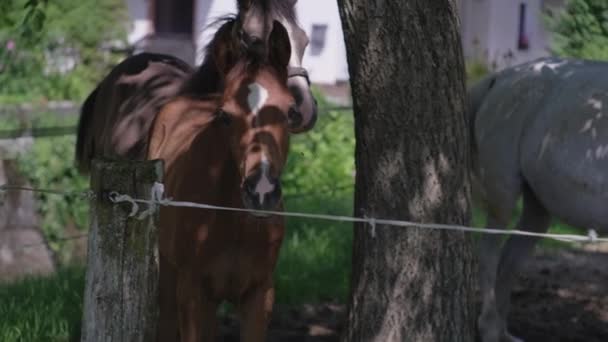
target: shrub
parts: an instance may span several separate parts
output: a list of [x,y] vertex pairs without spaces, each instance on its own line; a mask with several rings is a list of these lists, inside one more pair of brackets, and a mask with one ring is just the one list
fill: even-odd
[[568,0],[563,10],[551,11],[545,16],[546,25],[553,34],[551,47],[554,53],[560,56],[601,60],[608,60],[608,2],[604,0]]
[[44,7],[37,7],[28,14],[32,25],[21,26],[24,14],[23,7],[32,0],[8,0],[0,6],[0,61],[0,99],[25,97],[31,101],[34,98],[59,99],[82,99],[92,86],[115,60],[115,56],[101,50],[102,44],[112,42],[125,40],[126,23],[124,13],[125,2],[121,0],[58,0],[48,1]]

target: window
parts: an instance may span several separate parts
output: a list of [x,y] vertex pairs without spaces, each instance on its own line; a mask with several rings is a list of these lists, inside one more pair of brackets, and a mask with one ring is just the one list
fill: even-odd
[[529,40],[528,36],[526,32],[526,3],[521,3],[519,7],[519,14],[518,49],[521,50],[527,50],[529,47]]
[[312,31],[310,37],[310,51],[311,55],[316,56],[320,55],[324,48],[326,40],[326,36],[328,27],[326,24],[312,24]]

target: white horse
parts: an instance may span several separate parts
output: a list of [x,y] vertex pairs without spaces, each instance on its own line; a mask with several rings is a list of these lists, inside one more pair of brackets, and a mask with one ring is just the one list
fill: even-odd
[[[573,226],[595,229],[599,232],[608,232],[608,63],[558,58],[543,58],[532,62],[512,67],[485,77],[469,90],[469,115],[473,146],[473,170],[488,208],[487,226],[506,229],[519,197],[523,195],[523,211],[516,228],[541,233],[547,232],[552,215]],[[506,319],[509,311],[510,293],[518,271],[539,239],[512,235],[501,247],[501,237],[494,235],[484,234],[480,241],[480,287],[483,304],[478,324],[482,342],[509,341],[522,341],[508,333]]]

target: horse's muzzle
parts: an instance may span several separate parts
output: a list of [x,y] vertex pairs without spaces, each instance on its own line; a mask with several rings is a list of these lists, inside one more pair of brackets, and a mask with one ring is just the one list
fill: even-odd
[[[281,184],[279,180],[269,175],[264,169],[261,169],[256,172],[245,179],[242,186],[242,195],[243,203],[246,208],[255,210],[272,211],[276,210],[281,200],[282,194]],[[262,213],[252,213],[252,215],[259,217],[268,217],[269,215]]]

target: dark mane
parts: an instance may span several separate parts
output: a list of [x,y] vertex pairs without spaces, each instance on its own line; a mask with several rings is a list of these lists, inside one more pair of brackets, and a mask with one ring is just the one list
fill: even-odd
[[218,92],[221,87],[220,76],[213,52],[220,47],[221,44],[226,44],[225,39],[229,37],[229,44],[238,44],[238,39],[234,32],[234,27],[237,23],[238,19],[235,15],[228,15],[219,18],[208,25],[208,27],[221,25],[214,35],[211,40],[204,49],[205,55],[203,62],[191,76],[187,79],[179,92],[180,95],[186,95],[200,97],[212,93]]
[[[178,94],[199,97],[212,93],[217,92],[222,88],[221,79],[216,62],[214,59],[214,51],[219,48],[221,44],[235,44],[231,49],[236,50],[236,45],[241,43],[234,29],[240,20],[237,15],[228,15],[219,18],[207,26],[212,26],[221,25],[212,38],[204,50],[206,55],[200,67],[187,79]],[[258,0],[253,2],[253,6],[262,6],[265,13],[273,18],[278,19],[282,17],[291,22],[297,22],[295,7],[291,5],[291,1],[281,0]],[[237,0],[240,9],[242,0]],[[228,42],[224,41],[228,38]]]

